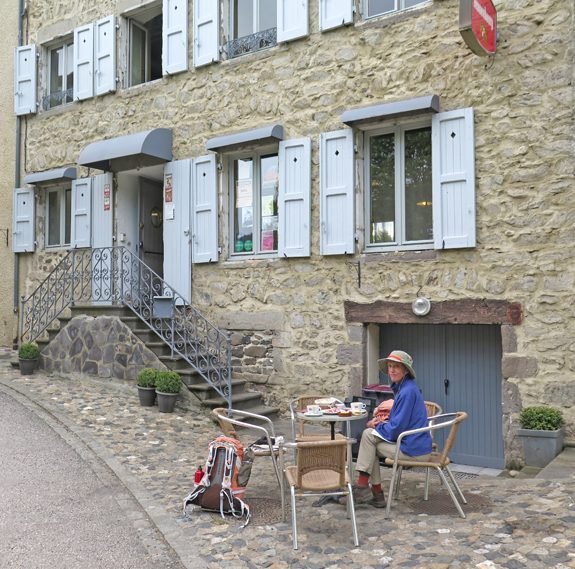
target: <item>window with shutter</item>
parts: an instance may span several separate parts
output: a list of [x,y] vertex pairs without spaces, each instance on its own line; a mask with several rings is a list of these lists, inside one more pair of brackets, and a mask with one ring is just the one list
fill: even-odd
[[354,176],[354,163],[353,132],[350,128],[337,131],[323,133],[320,140],[320,251],[322,255],[345,254],[351,254],[355,253],[354,202],[353,186]]
[[36,46],[32,44],[16,48],[14,66],[15,71],[14,110],[16,115],[23,115],[36,113],[36,110],[37,53]]
[[353,23],[353,0],[320,0],[319,8],[320,12],[319,14],[320,30],[324,31]]
[[72,216],[71,227],[71,235],[70,240],[72,248],[82,248],[91,246],[91,213],[92,191],[92,178],[84,178],[72,181],[71,218]]
[[94,87],[96,95],[102,95],[116,90],[116,39],[115,20],[113,16],[109,16],[96,22],[94,29],[94,48],[95,52],[94,61],[95,68],[94,75]]
[[194,66],[198,67],[212,63],[219,60],[219,28],[220,24],[219,20],[220,16],[219,7],[220,3],[212,0],[195,0],[194,5]]
[[187,6],[187,0],[163,0],[163,75],[170,75],[188,70],[188,43],[187,39],[188,35],[187,26],[188,17]]
[[218,260],[217,180],[216,158],[214,154],[194,159],[192,165],[192,211],[191,228],[192,250],[192,263],[199,263],[214,262]]
[[35,248],[35,207],[34,190],[31,188],[15,188],[13,198],[13,252],[33,252]]
[[364,250],[371,251],[462,248],[475,246],[475,195],[473,115],[472,108],[434,114],[426,119],[408,118],[363,132],[363,202]]
[[74,40],[73,44],[74,58],[74,75],[73,94],[74,100],[82,100],[93,97],[94,93],[94,39],[93,41],[94,28],[93,24],[88,24],[80,27],[74,30]]

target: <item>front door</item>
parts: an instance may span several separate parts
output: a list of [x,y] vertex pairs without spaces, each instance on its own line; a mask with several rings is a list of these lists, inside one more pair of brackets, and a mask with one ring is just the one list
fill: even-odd
[[163,208],[162,183],[144,178],[140,178],[140,216],[139,255],[140,259],[158,275],[163,278],[163,258],[164,254],[163,235]]
[[404,350],[412,355],[418,383],[425,400],[436,401],[445,412],[464,411],[468,412],[468,419],[459,429],[456,444],[450,456],[453,462],[475,466],[503,469],[504,461],[502,426],[502,385],[501,362],[502,353],[500,327],[491,325],[414,325],[394,324],[380,326],[380,354],[384,357],[395,349]]

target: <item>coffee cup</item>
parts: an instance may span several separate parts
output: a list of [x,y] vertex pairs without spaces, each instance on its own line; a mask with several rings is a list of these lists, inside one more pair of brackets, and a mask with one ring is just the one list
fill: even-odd
[[350,405],[353,414],[360,414],[365,412],[366,410],[366,404],[362,402],[352,402]]
[[320,406],[316,404],[311,404],[313,405],[307,405],[307,409],[306,407],[307,414],[312,415],[318,415],[322,414],[321,408]]

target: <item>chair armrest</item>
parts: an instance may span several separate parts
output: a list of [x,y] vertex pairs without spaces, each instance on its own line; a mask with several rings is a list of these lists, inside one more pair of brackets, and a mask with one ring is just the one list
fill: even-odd
[[[402,432],[398,437],[396,443],[396,450],[394,460],[395,462],[399,457],[401,440],[406,436],[425,432],[429,432],[452,425],[457,420],[457,413],[446,413],[433,416],[428,418],[428,421],[433,420],[433,423],[429,422],[428,426]],[[440,423],[435,421],[440,420]]]

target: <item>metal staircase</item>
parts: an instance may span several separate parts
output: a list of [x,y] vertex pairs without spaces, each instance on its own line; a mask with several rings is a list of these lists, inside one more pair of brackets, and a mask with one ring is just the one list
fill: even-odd
[[30,296],[21,301],[20,341],[34,341],[47,331],[53,336],[55,332],[48,329],[57,318],[64,325],[69,318],[64,313],[68,307],[74,312],[84,313],[99,309],[109,314],[112,306],[127,307],[132,315],[132,331],[154,351],[166,366],[179,372],[189,389],[197,395],[205,405],[212,407],[224,405],[232,407],[232,387],[234,387],[233,407],[242,408],[257,408],[261,411],[261,393],[244,393],[242,381],[232,382],[231,355],[231,344],[227,333],[218,329],[147,265],[125,247],[72,249]]

